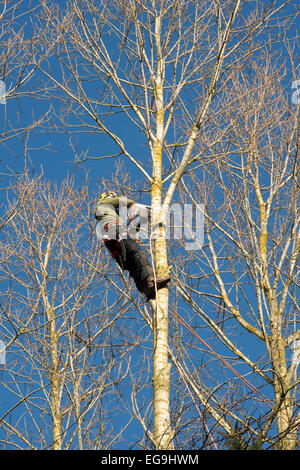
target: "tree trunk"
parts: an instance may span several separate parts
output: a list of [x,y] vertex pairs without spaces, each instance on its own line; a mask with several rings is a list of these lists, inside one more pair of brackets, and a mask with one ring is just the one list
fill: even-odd
[[157,300],[154,304],[153,316],[154,322],[154,337],[153,370],[153,389],[154,411],[154,441],[157,450],[173,449],[172,438],[172,433],[170,415],[170,373],[171,365],[168,361],[168,288],[163,288],[158,291]]
[[291,396],[290,387],[286,365],[285,350],[284,339],[273,331],[272,352],[273,374],[275,398],[275,402],[278,407],[277,418],[277,423],[278,439],[277,448],[280,450],[296,450],[297,432],[297,427],[295,422],[294,426],[292,421],[293,413],[293,400],[291,400]]
[[[153,334],[154,338],[153,351],[153,391],[154,395],[153,399],[154,403],[154,438],[156,449],[169,449],[173,448],[170,414],[170,371],[171,365],[168,361],[168,309],[169,291],[167,286],[157,291],[156,300],[152,302],[153,318]],[[164,223],[161,219],[161,186],[155,179],[152,188],[152,207],[153,213],[154,239],[155,272],[157,277],[169,274],[169,268],[167,258],[167,251],[165,229]],[[159,159],[161,157],[162,150],[157,143],[155,156]]]
[[50,374],[51,388],[51,407],[53,427],[53,450],[61,450],[61,415],[60,410],[59,387],[59,381],[57,341],[57,334],[56,330],[55,321],[54,309],[50,307],[48,316],[49,316],[50,337],[51,357],[51,370]]
[[[153,391],[154,415],[154,440],[156,449],[173,449],[170,413],[170,371],[171,365],[168,360],[168,287],[164,287],[157,292],[156,301],[152,302],[153,316]],[[156,137],[153,147],[153,177],[151,190],[152,216],[154,243],[155,273],[157,277],[167,275],[169,272],[167,257],[167,252],[165,228],[164,220],[162,220],[162,161],[164,130],[164,98],[163,94],[164,62],[162,57],[160,44],[161,34],[161,20],[158,15],[155,22],[156,47],[158,56],[156,80],[155,85],[156,117]]]

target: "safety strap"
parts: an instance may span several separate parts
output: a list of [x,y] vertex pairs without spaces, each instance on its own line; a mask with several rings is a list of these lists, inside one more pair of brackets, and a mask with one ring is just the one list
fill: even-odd
[[116,221],[109,223],[104,226],[104,230],[107,232],[110,227],[114,225],[117,225],[121,222],[117,221]]

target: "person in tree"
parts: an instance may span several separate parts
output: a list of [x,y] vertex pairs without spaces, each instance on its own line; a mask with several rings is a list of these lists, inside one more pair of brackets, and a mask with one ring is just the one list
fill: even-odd
[[98,227],[101,233],[102,240],[114,259],[123,270],[127,270],[133,279],[138,290],[146,296],[147,302],[151,299],[155,299],[156,291],[170,282],[170,276],[156,277],[145,253],[136,241],[136,230],[130,230],[121,216],[122,208],[129,212],[129,219],[132,221],[139,214],[147,212],[147,207],[140,204],[136,204],[135,201],[123,196],[119,196],[114,192],[109,191],[102,194],[98,200],[95,212],[95,217],[98,222]]

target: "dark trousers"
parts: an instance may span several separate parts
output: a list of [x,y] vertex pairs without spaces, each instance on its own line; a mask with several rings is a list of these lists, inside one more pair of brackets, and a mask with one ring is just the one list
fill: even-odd
[[134,281],[138,290],[142,293],[147,285],[147,281],[149,277],[153,277],[153,270],[148,261],[147,257],[135,240],[128,238],[119,241],[115,240],[105,240],[105,245],[116,260],[116,261],[123,270],[127,270]]

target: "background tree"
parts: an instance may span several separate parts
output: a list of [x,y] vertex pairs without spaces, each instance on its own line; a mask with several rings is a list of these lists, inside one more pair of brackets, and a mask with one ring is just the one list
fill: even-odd
[[[273,62],[274,58],[267,55],[250,62],[247,75],[241,70],[221,94],[219,108],[212,118],[206,135],[209,142],[211,134],[220,136],[218,143],[213,147],[199,140],[199,148],[208,147],[211,153],[207,155],[208,162],[195,171],[184,186],[189,199],[195,202],[200,200],[206,204],[207,242],[205,249],[194,253],[194,261],[197,266],[198,276],[207,278],[207,287],[201,283],[197,288],[192,275],[188,280],[181,277],[181,293],[194,309],[211,327],[236,358],[244,363],[259,379],[251,378],[250,382],[260,384],[267,390],[271,387],[273,392],[264,392],[272,401],[261,395],[260,399],[266,401],[267,409],[257,422],[255,436],[259,442],[266,442],[271,437],[270,445],[283,449],[296,449],[299,428],[299,404],[297,388],[299,381],[299,299],[298,295],[300,234],[299,229],[299,105],[295,106],[285,94],[286,67]],[[240,336],[234,340],[232,333],[238,324]],[[243,351],[243,342],[249,342],[251,337],[256,339]],[[277,425],[277,432],[272,426],[274,421]],[[211,296],[211,288],[215,295]]]
[[2,163],[4,159],[6,173],[15,166],[8,159],[14,157],[19,159],[20,155],[10,143],[18,141],[23,151],[21,156],[24,156],[24,148],[27,149],[28,136],[36,127],[47,120],[47,111],[37,110],[29,116],[27,110],[33,111],[32,106],[27,104],[32,102],[32,98],[39,90],[39,82],[36,76],[36,72],[38,67],[50,52],[46,49],[36,57],[34,47],[37,38],[34,30],[30,24],[33,15],[38,13],[41,9],[41,5],[37,2],[28,6],[28,2],[22,1],[6,0],[1,2],[0,11],[1,28],[0,33],[0,114],[1,120],[0,141],[2,152]]
[[[40,108],[33,110],[32,103],[32,96],[39,91],[39,82],[36,76],[36,69],[48,53],[47,49],[36,58],[33,45],[37,42],[34,30],[30,25],[32,15],[37,14],[41,7],[39,3],[29,4],[25,1],[3,0],[0,6],[0,138],[1,157],[0,162],[0,190],[5,191],[14,182],[14,177],[27,168],[30,137],[42,123],[47,121],[48,111]],[[22,193],[14,206],[7,213],[5,203],[1,206],[0,229],[14,216],[21,203]]]
[[[116,410],[112,399],[117,392],[116,385],[126,377],[128,367],[124,357],[130,347],[126,341],[118,340],[119,334],[115,324],[118,317],[127,313],[126,299],[113,300],[106,295],[108,287],[105,277],[107,258],[102,256],[96,237],[91,235],[87,186],[75,191],[73,181],[66,181],[59,187],[45,181],[42,177],[31,180],[25,177],[20,179],[9,199],[11,208],[22,193],[22,206],[1,231],[1,337],[5,344],[7,352],[7,363],[1,374],[1,388],[6,400],[0,417],[1,438],[4,448],[61,449],[84,448],[95,449],[104,448],[119,439],[111,426],[111,416]],[[114,291],[114,286],[110,284],[110,291]],[[121,422],[126,426],[126,417]]]

